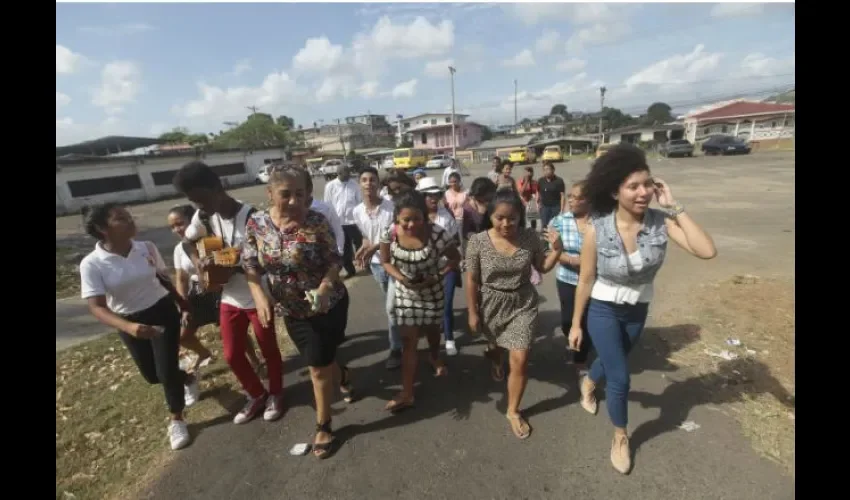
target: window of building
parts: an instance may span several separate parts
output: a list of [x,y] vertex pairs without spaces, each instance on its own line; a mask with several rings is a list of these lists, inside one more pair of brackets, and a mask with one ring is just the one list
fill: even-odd
[[709,135],[710,133],[710,129],[709,127],[705,127],[703,133],[705,135]]
[[721,128],[721,133],[727,133],[727,126],[725,125],[724,124]]
[[445,119],[445,123],[451,123],[451,117],[446,117]]
[[467,129],[463,128],[465,129],[462,129],[462,137],[465,138],[467,137]]
[[427,135],[426,133],[422,133],[421,136],[421,142],[422,144],[426,144],[427,142]]
[[246,172],[245,163],[243,162],[241,163],[237,163],[218,165],[210,167],[213,172],[220,177],[224,177],[229,176],[245,174]]
[[124,175],[80,180],[69,181],[68,185],[71,196],[75,198],[94,196],[102,194],[112,193],[142,189],[142,184],[138,175]]
[[437,119],[431,119],[431,125],[436,125],[437,123]]
[[151,175],[152,179],[155,186],[161,186],[173,184],[172,183],[177,170],[168,170],[164,171],[152,172]]

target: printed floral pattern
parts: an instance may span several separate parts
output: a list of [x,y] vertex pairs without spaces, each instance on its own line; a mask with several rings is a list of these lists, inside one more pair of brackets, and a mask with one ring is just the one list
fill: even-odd
[[[342,260],[337,250],[337,244],[327,219],[319,213],[310,209],[303,224],[296,228],[282,230],[276,227],[267,211],[257,211],[247,222],[245,243],[242,252],[242,262],[245,269],[261,269],[265,272],[277,314],[299,319],[307,318],[315,315],[304,293],[317,288],[332,265],[340,265]],[[330,307],[334,306],[346,293],[345,285],[337,282],[330,298]]]

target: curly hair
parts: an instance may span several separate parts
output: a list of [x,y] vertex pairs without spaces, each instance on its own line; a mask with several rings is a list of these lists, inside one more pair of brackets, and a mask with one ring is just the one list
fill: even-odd
[[402,210],[407,209],[417,210],[421,212],[422,216],[427,220],[428,209],[426,203],[424,195],[415,191],[410,191],[402,194],[394,200],[394,220],[397,220]]
[[617,206],[617,200],[612,196],[617,192],[624,181],[635,172],[650,171],[644,151],[636,146],[624,143],[614,146],[594,162],[588,175],[583,190],[590,206],[591,212],[599,214],[607,214],[613,211]]

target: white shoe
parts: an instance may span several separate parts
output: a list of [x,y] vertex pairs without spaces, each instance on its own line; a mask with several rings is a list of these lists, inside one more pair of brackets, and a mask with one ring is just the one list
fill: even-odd
[[233,422],[236,424],[243,424],[248,422],[254,418],[265,406],[265,396],[255,399],[249,397],[244,407],[234,418]]
[[184,386],[184,399],[186,407],[190,407],[196,403],[199,399],[200,395],[198,380],[198,375],[194,374],[192,382]]
[[282,416],[282,399],[280,396],[270,395],[267,400],[265,410],[263,416],[264,420],[268,422],[274,421],[278,419]]
[[459,353],[456,347],[455,341],[447,341],[446,340],[445,345],[446,352],[448,356],[455,356]]
[[168,432],[171,448],[173,450],[178,450],[187,446],[190,442],[190,437],[187,425],[184,420],[172,420],[168,428]]

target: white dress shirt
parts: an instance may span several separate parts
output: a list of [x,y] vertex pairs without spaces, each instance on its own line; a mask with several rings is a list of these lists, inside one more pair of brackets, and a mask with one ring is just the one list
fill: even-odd
[[[374,245],[380,243],[380,235],[394,222],[394,206],[392,202],[382,198],[380,205],[374,208],[371,213],[367,211],[365,203],[359,204],[353,211],[357,226],[365,240]],[[376,251],[372,256],[371,263],[380,264],[380,251]]]
[[324,192],[324,202],[332,206],[339,218],[342,225],[355,225],[356,223],[353,215],[353,211],[356,206],[362,202],[360,187],[357,182],[353,179],[343,182],[337,178],[327,183]]
[[324,215],[328,220],[332,231],[336,240],[338,250],[340,255],[343,255],[345,236],[339,218],[332,207],[328,204],[319,200],[313,199],[310,209],[318,212]]

